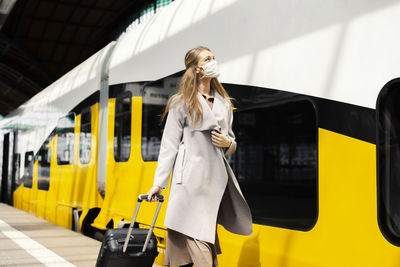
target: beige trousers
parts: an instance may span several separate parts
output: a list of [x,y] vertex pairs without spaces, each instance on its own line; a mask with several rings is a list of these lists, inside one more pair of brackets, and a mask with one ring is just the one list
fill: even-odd
[[178,266],[185,265],[190,263],[194,263],[195,267],[211,267],[218,266],[217,254],[221,254],[218,237],[216,232],[216,238],[215,245],[207,242],[189,237],[183,234],[173,230],[167,228],[166,250],[165,252],[164,265],[171,266]]

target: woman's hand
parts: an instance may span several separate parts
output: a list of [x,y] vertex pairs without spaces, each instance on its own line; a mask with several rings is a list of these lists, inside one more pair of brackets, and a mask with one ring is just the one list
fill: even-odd
[[155,194],[161,194],[161,193],[163,189],[159,186],[154,186],[148,191],[147,196],[148,194],[148,201],[150,202],[154,202],[156,201],[156,197]]
[[220,133],[216,131],[211,131],[211,137],[213,145],[222,148],[226,148],[230,146],[231,142],[231,141],[227,136],[222,133]]

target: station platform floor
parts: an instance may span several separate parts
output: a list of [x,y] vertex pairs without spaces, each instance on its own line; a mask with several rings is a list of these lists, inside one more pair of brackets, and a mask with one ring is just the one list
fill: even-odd
[[[94,267],[101,246],[101,242],[44,220],[34,215],[2,203],[0,203],[0,267],[11,266],[30,266],[71,266]],[[154,263],[153,267],[161,267]]]

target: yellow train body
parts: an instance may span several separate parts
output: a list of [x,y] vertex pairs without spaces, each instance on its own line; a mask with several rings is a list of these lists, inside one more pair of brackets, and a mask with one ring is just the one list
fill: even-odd
[[[222,254],[218,256],[219,266],[283,266],[287,267],[332,266],[400,266],[400,249],[386,241],[377,224],[376,145],[327,130],[318,128],[318,217],[315,225],[310,231],[300,231],[255,224],[253,236],[241,236],[233,234],[218,225],[218,234],[220,239]],[[73,210],[77,209],[82,211],[79,221],[80,225],[90,209],[96,207],[102,209],[91,225],[95,228],[105,230],[111,221],[114,228],[120,220],[130,221],[135,207],[138,194],[145,193],[152,185],[157,162],[144,162],[141,155],[142,97],[132,97],[131,136],[131,148],[129,160],[125,162],[116,162],[113,155],[115,97],[109,99],[106,191],[104,199],[97,190],[96,171],[97,158],[98,104],[92,105],[91,156],[89,164],[82,164],[79,160],[79,138],[81,115],[76,115],[75,132],[74,164],[63,166],[57,165],[57,135],[48,144],[51,150],[50,186],[48,191],[38,190],[37,184],[38,162],[33,165],[33,188],[26,188],[22,185],[14,191],[14,206],[57,224],[71,229],[73,220]],[[155,262],[162,265],[165,249],[166,228],[162,225],[168,201],[163,206],[156,224],[155,233],[159,242],[159,255]],[[145,203],[137,220],[142,228],[149,225],[156,207],[154,203]],[[168,199],[168,189],[164,193]]]

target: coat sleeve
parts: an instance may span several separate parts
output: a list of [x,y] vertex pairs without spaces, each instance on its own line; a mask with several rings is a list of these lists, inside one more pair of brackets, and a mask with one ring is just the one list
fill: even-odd
[[161,141],[159,154],[155,173],[154,178],[153,186],[159,186],[167,189],[170,175],[172,171],[179,147],[179,144],[181,140],[184,124],[184,114],[182,110],[176,105],[173,106],[171,102],[171,107],[168,113],[164,130]]
[[229,125],[228,136],[230,140],[231,138],[231,145],[227,148],[226,148],[225,152],[225,156],[228,156],[233,154],[236,150],[237,144],[235,140],[235,135],[233,131],[232,132],[233,116],[233,111],[231,107],[229,107]]

